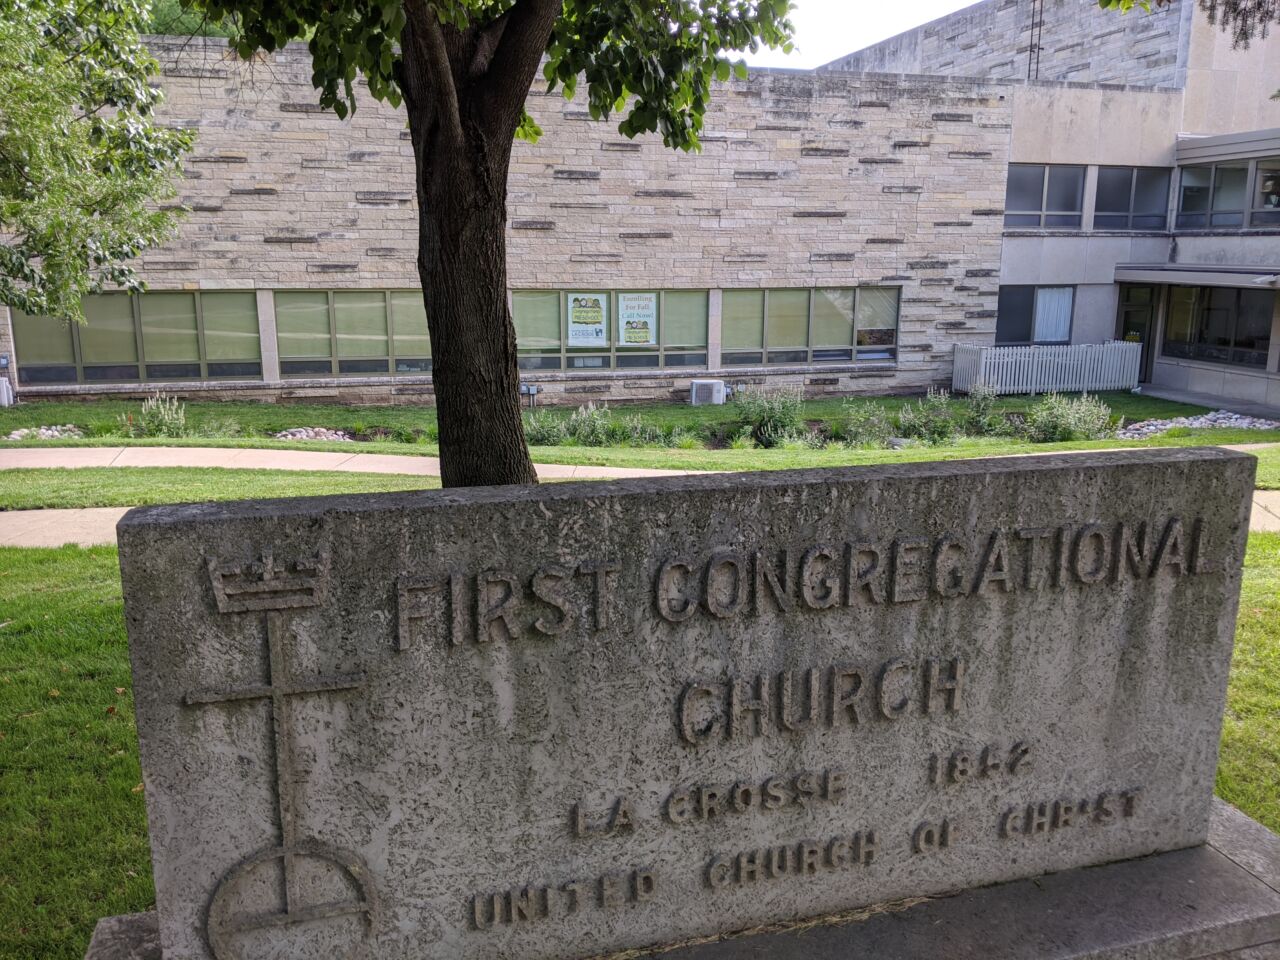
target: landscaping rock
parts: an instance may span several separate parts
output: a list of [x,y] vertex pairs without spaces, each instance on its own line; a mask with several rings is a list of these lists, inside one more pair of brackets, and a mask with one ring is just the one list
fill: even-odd
[[1171,429],[1181,427],[1197,429],[1216,428],[1255,430],[1271,430],[1280,429],[1280,422],[1238,414],[1223,410],[1219,410],[1205,415],[1158,420],[1147,420],[1128,425],[1117,431],[1116,435],[1117,439],[1146,439],[1166,432]]
[[345,431],[319,427],[298,427],[285,430],[274,434],[274,438],[278,440],[311,440],[349,442],[354,440],[353,436]]
[[31,440],[82,439],[85,435],[79,428],[71,424],[56,426],[44,426],[16,429],[8,435],[7,439],[13,441]]

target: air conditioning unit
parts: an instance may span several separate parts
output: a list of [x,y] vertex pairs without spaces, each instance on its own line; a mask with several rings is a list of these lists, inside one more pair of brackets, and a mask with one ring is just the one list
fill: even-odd
[[726,386],[723,380],[710,380],[696,379],[691,381],[691,405],[723,405],[726,401]]

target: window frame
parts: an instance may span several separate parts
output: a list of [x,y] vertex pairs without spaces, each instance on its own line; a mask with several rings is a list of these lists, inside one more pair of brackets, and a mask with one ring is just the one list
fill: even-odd
[[[1031,304],[1030,331],[1032,336],[1031,340],[996,340],[993,346],[1062,346],[1071,344],[1075,321],[1075,312],[1078,301],[1078,284],[1002,284],[999,289],[1016,288],[1031,289],[1033,293]],[[1034,340],[1036,313],[1040,289],[1071,289],[1071,313],[1068,332],[1066,340]],[[997,332],[1000,319],[997,315]]]
[[[210,361],[207,354],[202,296],[229,293],[248,293],[252,295],[254,291],[227,289],[193,290],[162,290],[147,291],[162,294],[184,294],[194,297],[198,358],[191,361],[154,361],[149,365],[146,355],[141,300],[147,293],[106,292],[96,296],[128,297],[137,359],[127,364],[98,363],[91,360],[86,364],[81,339],[81,325],[70,323],[68,332],[71,339],[73,363],[24,363],[22,357],[17,355],[16,335],[13,344],[19,386],[25,388],[40,386],[124,384],[259,381],[263,381],[261,330],[259,325],[258,343],[259,357],[236,360],[221,358]],[[148,366],[184,363],[199,365],[199,374],[190,376],[150,376]],[[25,371],[69,367],[75,367],[75,380],[28,381]],[[137,372],[136,377],[116,378],[89,377],[85,369],[105,366],[134,366]],[[210,362],[214,365],[237,363],[257,363],[257,374],[209,374]],[[12,327],[16,308],[10,307],[10,321]],[[255,322],[260,320],[255,300],[254,307]],[[46,323],[61,323],[53,318],[43,318]]]
[[[1181,165],[1177,168],[1178,174],[1177,204],[1174,213],[1174,231],[1187,232],[1245,230],[1253,227],[1254,201],[1258,163],[1257,158]],[[1244,207],[1219,210],[1215,209],[1214,203],[1218,187],[1218,169],[1241,169],[1245,169]],[[1207,188],[1207,205],[1205,211],[1187,213],[1183,212],[1183,179],[1187,169],[1210,170],[1210,176]],[[1240,224],[1214,224],[1214,216],[1231,216],[1240,215]],[[1186,222],[1192,218],[1203,220],[1199,225]]]
[[[1169,223],[1169,204],[1173,178],[1173,168],[1154,166],[1137,165],[1133,166],[1106,164],[1097,166],[1098,175],[1095,179],[1094,194],[1093,229],[1102,232],[1137,232],[1146,231],[1167,232]],[[1138,172],[1145,171],[1162,171],[1166,176],[1164,193],[1165,198],[1162,210],[1160,214],[1161,222],[1159,226],[1134,226],[1135,217],[1153,217],[1158,215],[1151,213],[1136,213],[1135,209]],[[1101,211],[1098,206],[1102,170],[1129,170],[1129,197],[1127,212]],[[1125,217],[1127,226],[1098,226],[1098,216],[1109,217]]]
[[[732,288],[762,293],[761,345],[758,349],[735,348],[721,353],[721,368],[796,366],[820,366],[842,364],[898,362],[900,344],[902,287],[898,285],[865,284],[852,286],[827,285],[810,287],[772,288]],[[771,359],[770,353],[794,355],[800,353],[801,347],[769,347],[769,299],[771,292],[808,292],[808,311],[804,359]],[[859,301],[864,289],[891,289],[896,291],[896,310],[893,328],[894,337],[892,346],[859,347],[857,343],[858,329],[857,320]],[[815,295],[822,290],[847,290],[853,293],[849,348],[845,357],[843,346],[824,345],[816,346],[813,341]],[[740,360],[729,359],[735,355],[742,356]]]
[[[430,345],[427,357],[414,354],[401,356],[396,350],[396,336],[394,294],[422,292],[411,288],[394,287],[381,288],[348,287],[323,289],[309,288],[272,288],[273,305],[275,294],[300,292],[326,295],[330,350],[328,357],[289,357],[280,348],[278,325],[276,339],[281,380],[291,380],[325,378],[344,379],[363,378],[402,378],[430,376],[433,364]],[[338,350],[337,295],[343,293],[381,294],[387,323],[386,354],[378,356],[340,356]],[[382,362],[384,366],[378,370],[342,370],[343,361],[349,364]],[[298,365],[307,364],[318,366],[327,362],[329,367],[327,372],[316,370],[299,370]],[[397,370],[401,362],[421,364],[421,369]],[[294,370],[287,369],[286,364],[295,364]]]
[[[1268,356],[1259,364],[1244,363],[1232,358],[1237,351],[1247,349],[1236,347],[1242,295],[1247,292],[1272,293],[1272,318],[1273,328],[1278,292],[1264,288],[1253,292],[1249,288],[1179,284],[1170,284],[1163,299],[1164,305],[1160,319],[1159,359],[1187,363],[1199,363],[1210,364],[1216,368],[1232,367],[1253,371],[1271,372],[1270,349],[1268,345]],[[1230,290],[1234,295],[1231,313],[1231,332],[1230,343],[1223,348],[1227,354],[1227,359],[1222,359],[1196,354],[1203,318],[1207,314],[1206,294],[1217,290]],[[1174,299],[1174,291],[1184,289],[1193,291],[1191,325],[1190,332],[1195,339],[1175,342],[1187,344],[1188,349],[1186,355],[1167,352],[1170,314]],[[1263,351],[1251,350],[1256,354]]]
[[[1088,165],[1075,164],[1025,163],[1008,163],[1008,167],[1030,168],[1035,167],[1042,169],[1040,206],[1038,210],[1011,210],[1008,206],[1008,169],[1006,173],[1006,194],[1003,226],[1005,230],[1052,230],[1079,231],[1084,229],[1085,190],[1088,182]],[[1080,196],[1080,208],[1076,210],[1050,210],[1047,203],[1053,169],[1070,169],[1079,173],[1081,183]],[[1078,221],[1073,224],[1045,224],[1048,217],[1075,217]],[[1010,223],[1010,217],[1024,218],[1034,216],[1038,218],[1037,224],[1021,223]]]

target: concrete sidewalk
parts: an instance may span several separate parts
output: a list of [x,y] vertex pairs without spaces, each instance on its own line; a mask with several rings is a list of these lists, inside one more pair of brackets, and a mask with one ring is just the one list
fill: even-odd
[[[424,456],[246,448],[158,447],[92,447],[0,448],[0,469],[34,468],[129,467],[179,467],[377,473],[440,476],[439,458]],[[594,479],[620,479],[683,475],[686,471],[657,469],[575,465],[537,464],[539,478],[547,480]]]

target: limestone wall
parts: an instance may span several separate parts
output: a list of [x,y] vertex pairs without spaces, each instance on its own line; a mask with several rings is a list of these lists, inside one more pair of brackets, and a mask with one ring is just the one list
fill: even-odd
[[[898,387],[949,379],[950,349],[954,342],[989,342],[993,333],[1011,109],[1008,85],[970,81],[761,71],[715,90],[701,153],[684,154],[665,148],[657,137],[627,141],[612,123],[592,122],[583,105],[535,86],[529,108],[547,133],[540,144],[516,146],[509,191],[510,283],[520,288],[714,288],[901,285],[900,363],[886,373]],[[353,118],[344,122],[317,107],[306,50],[299,44],[247,64],[231,59],[222,40],[156,39],[152,45],[163,62],[167,120],[199,131],[180,194],[191,213],[176,240],[142,258],[142,272],[153,289],[200,289],[415,286],[416,214],[412,152],[401,112],[363,98]],[[857,379],[841,374],[822,386],[850,390]]]
[[[1037,18],[1031,0],[986,0],[836,60],[822,69],[827,70],[933,74],[950,76],[1060,80],[1157,86],[1182,86],[1186,65],[1187,25],[1194,0],[1177,0],[1148,14],[1137,8],[1125,16],[1099,8],[1094,0],[1043,0],[1042,15]],[[1038,19],[1040,28],[1038,61],[1033,52],[1033,27]]]

